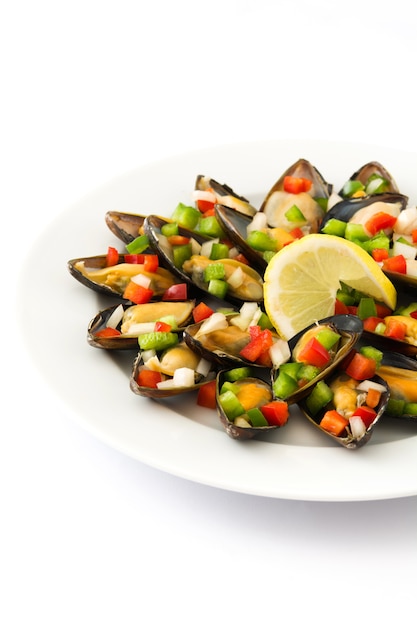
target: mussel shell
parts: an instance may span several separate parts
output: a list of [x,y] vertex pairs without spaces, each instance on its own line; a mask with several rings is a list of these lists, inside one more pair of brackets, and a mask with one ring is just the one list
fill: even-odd
[[310,415],[304,399],[299,402],[299,406],[305,416],[311,424],[336,443],[347,449],[356,449],[365,445],[371,438],[374,428],[384,413],[389,399],[389,391],[387,383],[380,376],[374,376],[371,380],[385,387],[386,391],[381,394],[381,398],[376,410],[377,414],[374,420],[367,429],[365,433],[360,437],[356,438],[350,435],[344,436],[337,436],[327,431],[320,426],[319,422],[323,415],[326,409],[322,410],[318,415],[314,417]]
[[283,190],[284,186],[284,178],[287,176],[291,176],[310,179],[313,183],[314,189],[314,197],[321,198],[329,198],[333,187],[331,183],[327,182],[315,166],[313,166],[311,162],[303,158],[301,158],[287,168],[270,189],[264,199],[259,210],[264,211],[270,197],[274,192]]
[[[322,370],[313,380],[301,387],[296,391],[284,399],[290,404],[295,404],[308,395],[313,387],[321,380],[328,378],[337,368],[341,362],[355,346],[361,337],[363,328],[363,323],[357,316],[349,314],[342,314],[330,316],[310,325],[306,328],[295,335],[288,341],[290,352],[293,353],[295,347],[305,334],[308,331],[318,325],[328,325],[341,335],[340,344],[336,354],[329,365]],[[279,371],[279,367],[278,370],[272,369],[271,373],[272,385]]]
[[105,220],[106,224],[112,233],[120,240],[127,244],[134,240],[140,233],[145,217],[144,215],[127,213],[115,211],[108,211],[105,215]]
[[[403,354],[391,351],[385,351],[380,365],[385,365],[403,369],[415,373],[414,379],[414,383],[417,388],[417,363],[416,359]],[[385,415],[394,419],[398,419],[417,422],[417,414],[403,414],[400,416],[393,416],[386,410],[384,414]],[[381,377],[384,378],[383,372],[381,372]]]
[[[220,183],[214,179],[200,174],[196,176],[195,189],[198,190],[204,190],[211,189],[217,197],[218,201],[223,203],[228,206],[233,206],[234,209],[249,216],[253,216],[256,212],[256,208],[252,206],[247,198],[241,195],[239,195],[228,185]],[[229,197],[232,202],[227,202]],[[236,203],[232,201],[236,199]]]
[[[183,337],[188,346],[204,358],[224,368],[230,368],[244,366],[249,366],[253,368],[265,369],[265,367],[247,360],[242,357],[238,354],[234,354],[227,350],[227,346],[223,349],[218,346],[211,344],[204,345],[196,336],[197,333],[201,326],[205,322],[199,322],[197,323],[188,325],[184,330]],[[250,335],[247,331],[248,343],[250,339]]]
[[[236,425],[228,419],[219,401],[220,391],[225,380],[225,370],[221,370],[217,375],[216,380],[216,400],[217,412],[221,422],[226,432],[232,439],[249,440],[279,428],[278,426],[248,427],[243,427]],[[249,377],[241,381],[237,381],[237,385],[247,382],[253,382],[259,385],[262,385],[270,391],[270,385],[262,379],[255,377]]]
[[[385,179],[388,183],[388,188],[386,191],[389,193],[399,193],[399,189],[394,179],[388,170],[380,163],[376,161],[371,161],[361,166],[358,170],[353,173],[349,179],[351,181],[359,181],[365,185],[370,177],[375,174]],[[343,197],[343,187],[339,190],[339,195]]]
[[[67,266],[70,273],[80,283],[96,292],[109,296],[121,298],[123,299],[121,290],[112,287],[107,284],[97,282],[85,275],[77,266],[82,263],[85,263],[87,267],[93,270],[100,270],[107,267],[107,254],[88,257],[83,257],[72,259],[67,262]],[[173,272],[167,269],[160,267],[158,272],[166,283],[165,287],[155,291],[155,298],[163,293],[168,286],[175,284],[179,282]],[[125,254],[119,254],[119,264],[124,263],[125,259]]]
[[133,362],[129,384],[131,391],[137,395],[150,398],[157,399],[168,398],[195,391],[207,382],[214,379],[214,375],[209,378],[200,377],[202,378],[193,385],[189,387],[179,387],[161,388],[162,389],[140,386],[137,382],[137,377],[140,367],[143,363],[142,353],[138,352]]
[[215,207],[215,213],[217,218],[227,235],[236,247],[247,259],[250,263],[259,273],[263,274],[267,266],[267,262],[263,257],[261,253],[253,249],[246,241],[247,235],[247,227],[253,222],[251,217],[224,205],[217,204]]
[[400,204],[400,211],[406,208],[408,201],[408,197],[399,193],[382,193],[384,194],[369,195],[361,197],[344,199],[336,203],[325,215],[322,222],[320,230],[321,232],[330,219],[336,219],[348,223],[358,211],[377,202],[383,202],[389,204]]
[[[150,215],[145,219],[144,226],[144,230],[149,239],[150,245],[159,257],[161,265],[167,268],[182,281],[187,283],[191,289],[198,290],[199,292],[214,298],[208,291],[204,284],[199,284],[193,279],[191,275],[186,273],[183,269],[175,267],[169,254],[160,243],[160,239],[161,235],[160,230],[164,223],[166,223],[164,219],[158,216]],[[232,259],[227,259],[229,265],[233,264],[241,266],[244,271],[260,285],[262,285],[262,276],[252,268],[236,261]],[[220,301],[235,304],[241,303],[251,299],[246,294],[239,298],[234,294],[228,293],[225,299]],[[208,238],[180,228],[178,232],[188,237],[192,237],[199,243],[204,243]],[[263,298],[263,291],[261,296],[260,302]],[[222,259],[217,262],[221,263]]]
[[383,269],[384,273],[394,285],[397,289],[406,292],[411,292],[415,293],[417,290],[417,277],[397,272],[394,272]]
[[[122,334],[118,336],[108,337],[97,337],[96,333],[100,330],[106,327],[108,320],[118,306],[122,306],[124,311],[139,306],[142,308],[148,305],[132,305],[127,303],[123,303],[112,306],[100,311],[90,322],[88,326],[87,337],[87,341],[91,346],[108,350],[138,350],[138,336],[131,334]],[[184,304],[184,309],[189,307],[189,314],[186,310],[187,316],[175,332],[182,332],[191,318],[195,300],[183,302],[160,302],[163,311],[163,315],[167,315],[171,314],[169,310],[172,306]],[[158,305],[157,301],[149,304]]]
[[413,357],[417,357],[417,346],[407,342],[382,335],[375,332],[364,330],[362,336],[364,342],[377,348],[382,351],[396,352]]

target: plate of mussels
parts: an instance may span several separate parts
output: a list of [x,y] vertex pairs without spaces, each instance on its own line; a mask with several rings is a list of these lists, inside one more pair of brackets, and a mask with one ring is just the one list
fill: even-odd
[[[37,308],[20,326],[33,361],[72,418],[108,445],[150,466],[199,483],[247,494],[298,500],[341,501],[384,499],[416,495],[415,456],[417,452],[417,195],[417,154],[376,146],[340,142],[273,140],[229,145],[196,151],[153,163],[113,180],[61,213],[35,243],[26,264],[37,258],[60,310],[49,317]],[[367,252],[394,286],[398,297],[393,310],[341,281],[332,315],[312,320],[293,337],[279,335],[264,307],[264,274],[273,256],[295,241],[310,234],[345,238]],[[24,297],[36,299],[36,281],[25,284]],[[60,350],[42,340],[50,332],[60,338]],[[46,248],[53,251],[54,265],[40,252]]]

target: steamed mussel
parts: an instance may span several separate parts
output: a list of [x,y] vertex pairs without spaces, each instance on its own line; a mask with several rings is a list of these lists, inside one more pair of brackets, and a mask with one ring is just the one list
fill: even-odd
[[384,415],[399,419],[404,419],[410,421],[417,421],[417,362],[415,358],[406,357],[406,355],[388,351],[383,354],[381,364],[378,370],[379,376],[387,383],[390,393],[390,397],[385,410]]

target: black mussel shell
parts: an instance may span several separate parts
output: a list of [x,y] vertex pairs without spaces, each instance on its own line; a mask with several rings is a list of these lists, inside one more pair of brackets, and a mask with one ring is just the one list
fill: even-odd
[[105,215],[105,220],[106,224],[110,230],[115,236],[126,244],[132,242],[135,238],[139,236],[145,217],[144,215],[126,213],[115,211],[108,211]]
[[[386,381],[390,390],[391,395],[390,400],[401,399],[417,405],[417,363],[416,359],[400,353],[385,351],[381,363],[378,373],[382,379]],[[390,401],[387,406],[384,415],[398,419],[417,422],[417,412],[413,410],[412,412],[403,412],[401,413],[394,411],[394,406]],[[395,368],[402,371],[402,375],[395,384],[395,376],[391,379],[388,375],[389,368]],[[406,392],[413,394],[412,396],[406,397]],[[395,375],[395,370],[390,374]]]
[[[347,449],[356,449],[365,445],[371,438],[374,428],[384,413],[387,406],[390,394],[387,383],[379,376],[377,375],[370,380],[385,387],[385,392],[381,394],[381,398],[377,407],[375,407],[376,412],[376,416],[374,420],[366,430],[364,434],[359,437],[355,437],[350,433],[341,436],[337,436],[321,427],[319,422],[327,409],[327,407],[319,412],[317,416],[312,416],[309,412],[306,402],[306,398],[302,399],[299,403],[301,410],[311,424],[322,432],[326,436],[331,439],[336,443]],[[338,375],[334,371],[332,376],[325,380],[330,382],[333,375]]]
[[[107,254],[89,257],[83,257],[72,259],[67,262],[67,266],[70,273],[80,283],[98,293],[109,296],[122,298],[125,284],[123,282],[117,281],[111,284],[94,280],[88,273],[107,269]],[[154,283],[154,298],[158,298],[171,286],[179,282],[176,276],[170,270],[160,267],[157,271],[155,277],[159,277],[159,283]],[[108,268],[110,272],[119,265],[125,262],[125,254],[119,254],[119,263]],[[85,274],[83,271],[84,267],[89,269]]]
[[252,267],[262,274],[263,274],[267,266],[267,263],[262,254],[249,246],[246,240],[247,236],[247,227],[252,223],[252,217],[244,214],[229,207],[219,204],[215,206],[215,213],[218,220],[229,238],[236,247],[246,258]]
[[[310,325],[292,337],[288,342],[291,354],[308,331],[318,325],[327,325],[341,335],[341,339],[336,353],[330,364],[326,367],[312,380],[284,399],[290,404],[298,403],[301,399],[308,395],[317,382],[330,376],[336,369],[354,347],[359,340],[361,336],[363,328],[363,323],[357,316],[349,314],[343,314],[330,316]],[[273,384],[279,372],[279,368],[271,370],[272,385]]]
[[349,222],[358,211],[377,202],[383,202],[389,204],[398,204],[401,211],[406,208],[408,201],[408,197],[399,193],[383,193],[385,194],[370,195],[354,198],[347,198],[336,203],[325,215],[322,222],[320,230],[323,231],[323,229],[331,219],[336,219],[345,222]]
[[[362,166],[350,176],[349,181],[360,181],[364,185],[366,184],[371,175],[376,175],[383,178],[387,181],[386,193],[399,193],[399,189],[394,179],[388,170],[380,163],[376,161],[370,161]],[[338,193],[343,198],[343,186]]]
[[[243,426],[239,425],[239,420],[236,424],[228,418],[219,400],[220,392],[225,381],[225,370],[221,370],[217,375],[216,384],[216,400],[218,416],[227,434],[233,439],[238,439],[242,441],[252,439],[276,429],[280,426],[271,425],[263,426]],[[272,401],[272,391],[269,384],[261,378],[251,376],[246,378],[236,381],[236,385],[253,384],[264,387],[266,391],[270,393],[270,401]]]
[[[131,333],[127,333],[116,336],[97,336],[97,332],[106,328],[110,317],[119,307],[123,308],[124,313],[134,309],[140,309],[143,314],[147,310],[151,309],[155,310],[154,319],[173,314],[175,308],[181,315],[181,324],[175,332],[182,332],[185,327],[191,318],[193,309],[195,304],[194,300],[181,302],[157,301],[139,305],[133,305],[126,303],[114,305],[99,312],[89,323],[87,335],[87,341],[91,346],[108,350],[138,350],[138,336]],[[117,330],[121,330],[122,320],[117,326]],[[157,313],[156,307],[161,308],[160,314]]]
[[204,191],[208,189],[213,191],[219,203],[233,208],[241,213],[251,216],[256,213],[256,209],[252,206],[247,198],[238,194],[228,185],[220,183],[214,179],[200,174],[196,176],[195,189]]

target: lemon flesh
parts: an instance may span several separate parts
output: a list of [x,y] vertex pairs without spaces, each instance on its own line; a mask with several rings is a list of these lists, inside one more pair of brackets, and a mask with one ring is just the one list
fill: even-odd
[[277,331],[284,339],[288,339],[312,323],[334,314],[336,294],[342,282],[379,302],[386,304],[390,309],[395,309],[397,298],[395,287],[368,253],[354,243],[336,236],[323,234],[310,234],[284,247],[272,257],[265,272],[264,281],[264,301],[266,312]]

